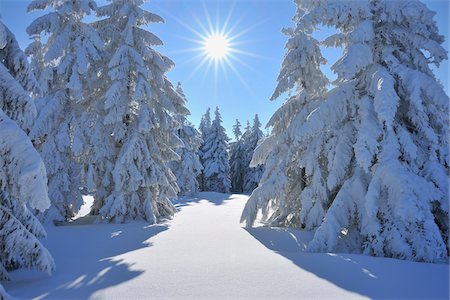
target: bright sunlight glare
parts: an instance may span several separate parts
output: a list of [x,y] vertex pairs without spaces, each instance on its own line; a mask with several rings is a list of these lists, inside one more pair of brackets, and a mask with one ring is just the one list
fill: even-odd
[[206,54],[210,59],[219,60],[225,58],[226,58],[230,51],[230,44],[226,36],[222,34],[215,34],[208,36],[204,41],[204,50]]
[[198,62],[185,82],[187,82],[195,76],[202,68],[206,66],[206,72],[204,72],[204,76],[208,75],[211,68],[213,70],[214,78],[214,88],[216,93],[219,80],[219,70],[223,71],[226,80],[228,71],[232,72],[247,89],[251,92],[253,91],[241,75],[238,69],[235,65],[239,64],[245,67],[249,67],[240,56],[246,56],[258,58],[261,56],[236,48],[236,47],[245,43],[241,37],[264,22],[261,22],[247,28],[238,30],[239,20],[230,26],[233,11],[232,7],[225,18],[223,24],[219,24],[219,19],[217,16],[217,24],[213,24],[211,17],[204,3],[203,2],[206,22],[194,16],[194,18],[200,30],[195,28],[179,19],[177,21],[196,36],[196,39],[182,37],[194,43],[196,47],[180,50],[183,52],[197,52],[187,63],[190,63],[194,61]]

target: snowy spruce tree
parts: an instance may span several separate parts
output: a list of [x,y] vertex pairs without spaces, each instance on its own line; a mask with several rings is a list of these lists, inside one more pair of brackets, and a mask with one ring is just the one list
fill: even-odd
[[39,217],[46,221],[56,220],[61,221],[69,219],[74,216],[82,204],[80,162],[85,161],[87,137],[90,133],[88,124],[82,114],[88,102],[90,93],[96,88],[92,85],[97,73],[93,67],[100,58],[100,52],[103,48],[103,42],[96,31],[89,25],[83,22],[84,16],[88,15],[97,8],[95,2],[91,0],[57,1],[50,0],[35,0],[29,4],[28,11],[43,10],[49,10],[46,14],[37,18],[27,29],[28,34],[34,38],[34,42],[27,48],[27,52],[30,56],[35,73],[44,91],[44,96],[37,99],[38,117],[32,129],[30,135],[44,160],[48,175],[49,195],[52,203],[51,208]]
[[[241,219],[248,226],[252,226],[256,220],[257,212],[262,210],[262,222],[271,226],[313,227],[317,225],[316,221],[323,217],[323,211],[321,203],[311,201],[312,197],[317,200],[323,191],[320,187],[321,179],[319,165],[319,161],[310,160],[302,155],[307,144],[293,147],[293,139],[297,131],[307,119],[308,115],[318,106],[326,89],[328,81],[320,69],[326,62],[321,54],[319,42],[311,36],[312,26],[306,26],[302,20],[304,12],[298,1],[298,10],[294,18],[295,28],[283,29],[283,33],[287,36],[286,51],[278,78],[278,85],[270,100],[275,100],[287,93],[288,97],[282,106],[276,111],[267,124],[271,129],[271,134],[260,143],[255,150],[251,163],[251,168],[263,164],[265,169],[260,181],[259,187],[254,190],[244,209]],[[307,167],[309,178],[312,182],[318,182],[317,190],[311,191],[311,197],[304,198],[300,197],[304,187],[306,178],[305,167]],[[301,205],[308,206],[308,214],[302,214]]]
[[244,153],[243,144],[241,139],[242,133],[240,127],[242,126],[237,118],[236,122],[233,126],[233,133],[236,139],[230,145],[230,173],[231,187],[231,191],[239,193],[243,193],[243,180],[245,168],[244,167]]
[[[36,217],[29,210],[44,211],[51,205],[48,196],[46,171],[41,158],[33,146],[27,134],[36,116],[36,108],[29,94],[39,93],[37,82],[28,64],[27,58],[20,48],[14,36],[0,19],[0,182],[0,280],[10,280],[8,271],[22,267],[33,268],[50,273],[54,268],[54,262],[50,254],[38,239],[46,236],[46,232]],[[8,296],[0,285],[0,298]]]
[[201,122],[199,126],[199,130],[202,136],[203,141],[205,139],[207,134],[211,127],[211,123],[210,108],[208,108],[204,115],[202,117]]
[[[210,109],[209,107],[203,116],[202,115],[201,121],[199,126],[199,130],[201,134],[202,140],[203,142],[199,149],[198,154],[202,165],[203,167],[205,162],[203,158],[205,153],[207,149],[203,148],[205,147],[205,140],[211,127],[211,122]],[[199,190],[201,191],[205,191],[204,174],[204,167],[203,170],[198,177],[199,186]]]
[[262,163],[255,166],[250,167],[251,159],[252,161],[253,154],[259,142],[263,141],[264,135],[261,129],[261,125],[257,113],[254,118],[252,127],[248,136],[243,142],[244,146],[244,162],[245,172],[243,178],[243,191],[246,193],[250,193],[257,187],[259,183],[264,170]]
[[[342,238],[353,249],[356,242],[366,254],[414,260],[435,262],[446,259],[448,253],[449,145],[449,100],[430,68],[430,64],[438,65],[448,56],[441,45],[444,40],[439,34],[433,18],[434,14],[421,1],[386,1],[364,1],[353,8],[338,2],[341,14],[331,15],[328,6],[324,15],[322,7],[314,8],[310,13],[332,21],[339,30],[339,39],[329,38],[330,43],[344,47],[346,53],[333,67],[338,76],[337,87],[331,94],[321,109],[311,116],[311,123],[299,137],[299,142],[305,137],[314,135],[317,131],[326,128],[335,135],[335,155],[328,168],[327,188],[336,194],[324,220],[310,245],[310,250],[326,250],[338,247],[338,238],[343,231],[348,239]],[[338,21],[344,15],[353,26],[348,27]],[[336,109],[336,114],[325,113],[327,109]],[[340,146],[344,140],[348,144],[344,147]]]
[[[186,119],[186,115],[178,114],[177,119],[181,126],[177,131],[177,135],[183,145],[177,149],[177,154],[179,155],[180,159],[171,163],[171,168],[177,179],[177,183],[180,191],[179,195],[191,195],[197,193],[199,189],[199,184],[197,179],[203,168],[200,162],[198,151],[203,141],[200,134],[190,122]],[[178,83],[176,91],[186,101],[186,96],[185,96],[180,83]]]
[[161,40],[143,27],[155,22],[162,23],[163,19],[157,15],[142,9],[143,1],[114,0],[96,10],[101,19],[94,24],[106,43],[103,65],[100,76],[97,103],[91,107],[98,109],[95,114],[91,114],[94,120],[90,123],[94,124],[89,144],[93,146],[89,166],[85,169],[88,189],[95,192],[95,200],[92,210],[92,214],[99,214],[105,220],[113,222],[124,222],[131,219],[142,219],[154,224],[163,218],[171,217],[176,210],[169,199],[177,197],[178,189],[175,176],[168,166],[170,161],[180,159],[175,150],[182,145],[174,129],[182,127],[176,119],[179,114],[185,116],[188,112],[184,105],[184,101],[164,74],[175,65],[170,59],[157,52],[154,47],[162,44]]
[[[303,20],[308,26],[333,26],[339,31],[325,40],[324,45],[344,47],[343,55],[332,67],[338,77],[334,88],[296,131],[293,142],[293,148],[308,145],[303,156],[308,160],[321,162],[322,197],[310,197],[311,207],[317,200],[325,212],[322,218],[318,219],[317,229],[308,249],[312,251],[349,251],[419,261],[435,262],[446,260],[448,254],[449,144],[449,100],[430,68],[430,64],[438,65],[448,56],[442,46],[443,40],[433,19],[434,14],[421,1],[405,1],[368,0],[351,2],[331,1],[317,1],[306,8],[306,14]],[[307,186],[317,187],[310,175],[307,164],[301,164],[306,166]],[[302,193],[312,193],[308,187]],[[325,139],[326,145],[317,147]]]
[[208,130],[204,140],[204,144],[202,148],[203,155],[202,160],[203,158],[204,176],[204,187],[206,191],[212,191],[224,193],[228,193],[231,187],[230,174],[230,169],[228,153],[228,138],[225,131],[225,128],[221,125],[222,121],[218,106],[215,112],[215,119],[212,121],[210,129]]

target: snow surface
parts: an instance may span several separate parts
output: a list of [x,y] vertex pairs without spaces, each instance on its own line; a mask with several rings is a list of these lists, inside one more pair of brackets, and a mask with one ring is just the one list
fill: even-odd
[[248,196],[213,193],[200,193],[197,197],[183,198],[175,204],[179,210],[174,219],[159,225],[148,226],[140,221],[126,224],[89,224],[91,216],[83,217],[73,222],[73,226],[47,227],[48,239],[43,242],[54,256],[58,268],[52,276],[29,270],[11,272],[12,282],[1,283],[13,297],[47,299],[82,298],[104,299],[183,298],[207,299],[214,298],[270,298],[274,299],[299,298],[341,299],[358,298],[449,298],[449,264],[431,264],[347,254],[322,254],[302,252],[313,235],[303,231],[277,228],[259,228],[243,229],[238,220]]

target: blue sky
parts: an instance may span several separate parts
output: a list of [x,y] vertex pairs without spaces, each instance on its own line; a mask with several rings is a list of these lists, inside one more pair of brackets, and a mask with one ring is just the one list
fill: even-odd
[[[276,80],[284,52],[285,37],[280,32],[282,28],[292,25],[291,19],[295,12],[295,7],[292,0],[152,0],[145,4],[146,9],[158,14],[166,20],[165,24],[154,24],[148,28],[163,40],[165,45],[157,49],[175,61],[176,66],[168,75],[174,84],[180,80],[188,100],[188,107],[191,112],[190,120],[198,126],[201,116],[208,107],[219,106],[230,138],[232,133],[231,128],[237,117],[243,125],[248,120],[252,120],[255,113],[259,114],[261,120],[264,125],[273,113],[282,104],[283,98],[271,103],[269,99],[276,85]],[[216,75],[214,66],[201,65],[204,56],[198,48],[202,36],[206,35],[211,26],[214,30],[222,30],[225,25],[228,36],[234,37],[233,46],[237,51],[230,60],[233,67],[226,65],[220,66]],[[30,42],[24,30],[39,13],[26,14],[26,7],[29,1],[21,0],[0,0],[0,12],[6,25],[15,33],[23,48]],[[427,6],[438,13],[435,18],[442,33],[446,38],[445,48],[449,50],[449,0],[425,0]],[[449,94],[449,67],[447,61],[435,72],[444,85]],[[331,65],[337,56],[336,51],[329,50],[324,53]],[[106,1],[97,1],[100,5]]]

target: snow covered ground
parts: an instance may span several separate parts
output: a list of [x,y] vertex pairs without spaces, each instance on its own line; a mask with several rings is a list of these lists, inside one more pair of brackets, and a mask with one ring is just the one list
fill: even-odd
[[205,299],[218,298],[270,298],[274,299],[293,298],[347,299],[352,298],[449,298],[449,264],[429,264],[345,254],[318,254],[302,253],[305,243],[311,238],[310,234],[294,230],[265,228],[243,229],[238,222],[240,214],[248,197],[241,195],[228,195],[216,193],[200,193],[197,198],[182,199],[177,204],[180,210],[173,220],[160,225],[148,226],[143,223],[89,225],[89,217],[78,219],[77,226],[47,227],[48,239],[44,242],[55,258],[57,269],[52,276],[28,270],[12,272],[13,281],[3,284],[13,297],[47,299],[84,298],[102,299],[185,298]]

